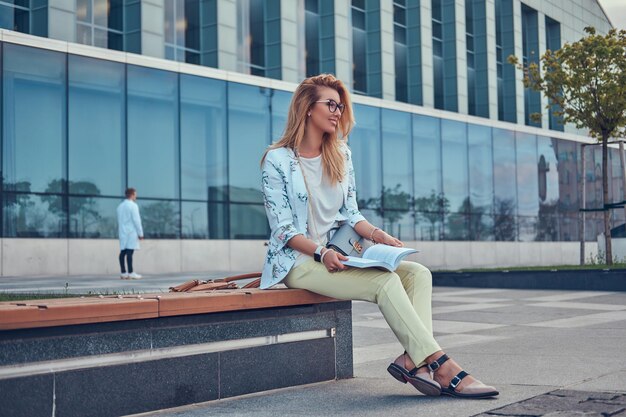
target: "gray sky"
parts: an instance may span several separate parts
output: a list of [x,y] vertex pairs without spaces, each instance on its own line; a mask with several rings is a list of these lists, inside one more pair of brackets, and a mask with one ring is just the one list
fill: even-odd
[[622,29],[626,30],[626,0],[599,0],[599,2],[602,6],[609,17],[614,26],[618,29]]

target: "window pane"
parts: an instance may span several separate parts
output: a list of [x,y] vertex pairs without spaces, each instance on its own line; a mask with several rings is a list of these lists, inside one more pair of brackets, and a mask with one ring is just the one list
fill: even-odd
[[421,197],[429,197],[440,194],[442,190],[441,165],[441,145],[440,120],[432,117],[417,115],[413,115],[413,132],[414,172],[415,196],[418,200]]
[[470,212],[477,213],[491,214],[493,206],[493,163],[491,133],[491,128],[483,126],[469,124],[468,129],[469,167],[470,199]]
[[272,143],[278,141],[281,137],[286,126],[287,118],[290,102],[292,97],[292,93],[278,90],[272,90],[271,99],[271,112],[272,132],[271,139]]
[[136,201],[139,206],[141,219],[145,237],[150,238],[175,239],[179,238],[180,224],[180,218],[179,203],[175,201],[153,200],[147,200],[139,198]]
[[517,132],[516,137],[517,171],[518,204],[519,226],[519,233],[518,240],[523,241],[533,241],[536,237],[536,219],[539,209],[537,142],[536,136],[534,135]]
[[123,159],[125,128],[125,87],[124,64],[70,55],[69,60],[69,124],[68,128],[69,140],[69,192],[73,194],[83,194],[119,196],[123,194],[124,186],[124,166]]
[[351,134],[348,142],[351,149],[356,182],[358,203],[360,209],[379,209],[382,186],[381,145],[380,114],[380,109],[373,107],[361,105],[354,105],[355,119],[357,123]]
[[508,130],[498,129],[493,129],[494,193],[495,197],[494,214],[494,225],[495,239],[499,241],[512,241],[516,239],[516,221],[515,217],[517,213],[517,198],[515,140],[514,132]]
[[264,206],[255,204],[234,204],[230,203],[230,239],[268,239],[270,232]]
[[208,208],[207,203],[191,202],[182,202],[182,226],[181,237],[185,239],[206,239],[209,237],[208,230]]
[[411,208],[411,202],[413,193],[412,176],[411,118],[410,113],[382,109],[382,117],[383,141],[382,146],[383,168],[383,208],[407,211]]
[[121,201],[119,199],[86,197],[69,197],[70,232],[69,236],[72,238],[118,238],[118,228],[116,214],[116,210]]
[[453,121],[441,120],[442,152],[443,191],[450,204],[450,211],[465,212],[468,207],[469,192],[468,187],[468,158],[466,128],[466,124]]
[[539,219],[537,240],[546,241],[554,241],[558,240],[558,220],[559,186],[559,178],[556,139],[539,136],[537,140],[538,168]]
[[209,237],[212,239],[229,239],[229,228],[230,224],[229,219],[228,203],[209,203]]
[[141,197],[177,198],[179,194],[178,187],[179,180],[178,173],[178,106],[177,75],[169,72],[128,65],[128,185],[137,189]]
[[62,197],[58,195],[43,195],[4,193],[3,198],[3,225],[5,237],[46,237],[61,238],[66,237],[66,233],[67,211]]
[[18,183],[29,184],[22,190],[38,192],[63,192],[65,143],[66,127],[66,81],[65,54],[4,43],[3,99],[4,122],[3,131],[3,173],[5,190],[15,190]]
[[228,102],[229,110],[228,114],[229,132],[229,171],[230,201],[262,203],[260,172],[260,160],[269,143],[270,119],[269,106],[270,102],[269,89],[232,83],[228,89]]
[[226,82],[181,74],[180,84],[181,92],[181,190],[182,198],[187,199],[226,201],[227,174],[226,111]]

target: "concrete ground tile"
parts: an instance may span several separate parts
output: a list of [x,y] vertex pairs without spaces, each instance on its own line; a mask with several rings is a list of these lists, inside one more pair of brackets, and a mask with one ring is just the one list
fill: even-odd
[[456,312],[462,312],[479,310],[499,308],[508,306],[506,304],[488,303],[478,303],[476,304],[457,304],[446,306],[435,306],[432,311],[433,315],[438,314],[442,314]]
[[571,317],[525,324],[529,326],[534,326],[556,328],[571,328],[592,326],[603,323],[607,323],[626,320],[626,311],[614,311],[610,312],[584,315],[578,315]]
[[578,299],[598,297],[600,296],[620,294],[613,292],[589,291],[567,291],[560,293],[547,295],[528,298],[529,301],[541,301],[545,302],[554,301],[566,301]]
[[435,332],[444,333],[463,333],[479,331],[484,330],[489,330],[501,327],[505,327],[505,325],[499,324],[482,323],[478,323],[467,321],[455,321],[437,320],[433,320],[433,328]]
[[547,319],[570,318],[581,314],[581,310],[575,310],[555,308],[537,307],[530,307],[523,305],[512,305],[504,306],[493,304],[486,304],[492,306],[491,307],[461,311],[450,311],[442,312],[438,311],[436,306],[433,312],[436,316],[436,319],[458,321],[469,321],[481,323],[504,324],[508,325],[532,323],[543,321]]
[[622,370],[606,375],[602,375],[597,378],[585,381],[570,387],[572,389],[590,391],[609,391],[626,392],[626,370],[622,369]]
[[554,302],[544,302],[538,303],[528,304],[529,306],[559,308],[575,309],[590,310],[598,310],[615,311],[626,310],[626,305],[622,304],[597,303],[581,302],[554,301],[552,301]]

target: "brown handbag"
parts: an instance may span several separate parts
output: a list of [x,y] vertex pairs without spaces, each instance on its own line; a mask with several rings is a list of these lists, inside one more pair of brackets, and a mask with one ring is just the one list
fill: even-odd
[[170,287],[170,292],[185,292],[210,291],[232,289],[238,289],[239,287],[235,281],[253,278],[257,278],[240,288],[257,288],[260,286],[260,281],[261,273],[257,272],[251,273],[238,275],[204,281],[205,280],[191,280],[177,286]]

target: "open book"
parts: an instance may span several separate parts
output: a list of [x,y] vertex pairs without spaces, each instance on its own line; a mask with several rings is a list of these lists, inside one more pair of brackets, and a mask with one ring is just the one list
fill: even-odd
[[376,267],[384,269],[391,272],[396,269],[404,257],[412,253],[417,253],[418,250],[407,248],[397,247],[381,244],[371,245],[363,254],[361,258],[357,257],[349,256],[347,261],[342,261],[343,264],[351,267],[362,268]]

